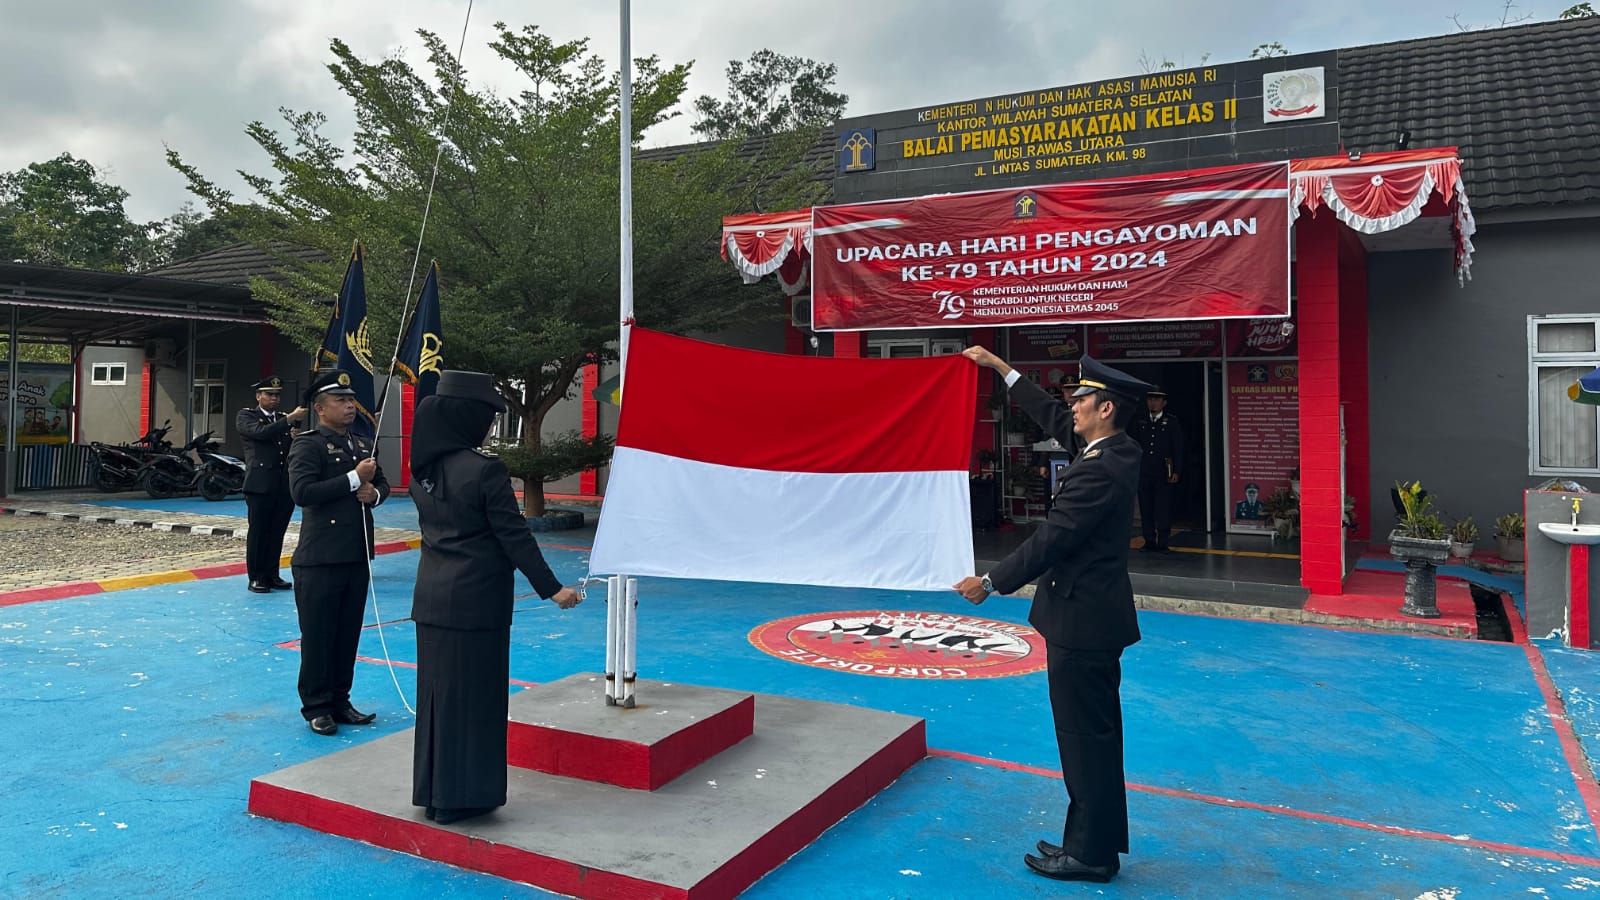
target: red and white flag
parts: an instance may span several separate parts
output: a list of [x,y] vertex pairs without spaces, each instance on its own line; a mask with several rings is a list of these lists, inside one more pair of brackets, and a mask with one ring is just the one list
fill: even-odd
[[884,360],[795,357],[727,347],[633,328],[616,447],[590,562],[591,573],[900,589],[945,590],[974,569],[968,477],[979,367],[962,357]]

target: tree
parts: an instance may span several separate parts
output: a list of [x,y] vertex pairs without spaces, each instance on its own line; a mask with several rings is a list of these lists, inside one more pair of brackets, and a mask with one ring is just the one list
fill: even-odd
[[208,214],[197,209],[192,202],[185,201],[177,212],[165,220],[151,224],[150,250],[140,269],[149,268],[190,257],[237,242],[236,234],[243,225],[245,217],[231,206]]
[[[1517,7],[1515,0],[1504,0],[1499,21],[1479,26],[1470,25],[1462,21],[1459,13],[1450,17],[1459,32],[1465,33],[1470,31],[1482,29],[1504,27],[1521,23],[1533,19],[1533,13],[1513,14],[1513,10]],[[1567,17],[1563,13],[1563,18]]]
[[0,258],[39,264],[113,271],[127,270],[144,252],[148,244],[148,229],[131,221],[124,208],[127,191],[103,181],[93,164],[64,153],[51,160],[34,163],[22,169],[0,175]]
[[1274,41],[1267,43],[1262,43],[1252,50],[1250,59],[1264,59],[1277,57],[1288,56],[1289,52],[1281,42]]
[[[1182,67],[1188,68],[1181,56],[1179,62],[1163,56],[1159,61],[1142,50],[1138,61],[1141,71],[1145,74],[1151,74],[1159,70],[1170,70]],[[1204,66],[1212,54],[1209,51],[1200,55],[1195,65]]]
[[837,71],[836,65],[762,49],[752,54],[747,62],[731,61],[726,70],[729,87],[728,99],[723,102],[704,94],[695,100],[694,107],[699,117],[691,130],[709,139],[721,140],[743,135],[770,135],[797,130],[830,126],[840,118],[849,96],[832,90]]
[[[251,290],[268,303],[280,328],[308,350],[317,347],[354,238],[366,245],[369,325],[380,373],[395,342],[436,154],[443,147],[420,263],[440,261],[445,360],[450,367],[489,371],[521,425],[521,446],[540,451],[544,416],[573,390],[584,365],[615,358],[618,329],[618,77],[581,41],[557,43],[531,25],[515,31],[498,22],[490,48],[526,80],[525,89],[505,96],[469,85],[446,45],[432,33],[420,32],[433,73],[427,79],[398,56],[368,64],[335,39],[329,72],[354,107],[357,126],[349,153],[319,133],[321,114],[284,110],[288,140],[258,121],[246,130],[267,155],[275,175],[243,173],[261,204],[243,206],[171,151],[169,158],[214,212],[233,209],[244,218],[240,238],[276,256],[284,281],[255,280]],[[774,286],[743,286],[717,255],[722,215],[810,204],[820,190],[800,161],[820,135],[814,131],[777,135],[743,147],[731,141],[674,154],[640,154],[633,167],[635,317],[642,326],[673,332],[715,332],[741,321],[779,320],[784,309]],[[636,136],[672,116],[686,85],[688,65],[665,66],[651,57],[635,61],[632,130]],[[334,263],[307,263],[279,251],[285,244],[320,248]],[[524,492],[530,517],[544,514],[543,483],[531,483]]]
[[1562,20],[1595,16],[1596,12],[1590,2],[1583,2],[1570,7],[1562,12],[1558,18]]

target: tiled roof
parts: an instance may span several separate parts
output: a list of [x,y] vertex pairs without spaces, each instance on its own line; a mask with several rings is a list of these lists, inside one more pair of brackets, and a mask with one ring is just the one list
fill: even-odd
[[1475,211],[1600,202],[1600,105],[1595,94],[1600,75],[1600,15],[1339,50],[1340,127],[1346,150],[1394,150],[1397,131],[1409,130],[1411,148],[1458,145],[1464,163],[1463,180]]
[[275,255],[311,262],[327,261],[327,255],[314,248],[282,244],[274,245],[272,254],[248,243],[238,243],[193,256],[140,273],[146,275],[248,287],[250,277],[261,277],[270,280],[280,280]]

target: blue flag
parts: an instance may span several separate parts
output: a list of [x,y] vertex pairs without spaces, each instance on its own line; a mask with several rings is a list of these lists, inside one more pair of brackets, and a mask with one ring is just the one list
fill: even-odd
[[436,262],[431,264],[415,310],[409,323],[400,353],[394,363],[395,370],[406,384],[414,385],[415,399],[418,403],[435,392],[442,367],[442,333],[438,279],[438,267]]
[[326,334],[315,364],[316,371],[332,368],[342,369],[349,374],[358,409],[358,416],[349,428],[352,432],[372,440],[376,433],[373,368],[364,280],[364,251],[358,241],[354,247],[341,290]]

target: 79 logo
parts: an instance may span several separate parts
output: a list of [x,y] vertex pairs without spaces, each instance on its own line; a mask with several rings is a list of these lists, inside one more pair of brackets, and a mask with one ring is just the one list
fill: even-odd
[[966,303],[964,297],[954,292],[946,290],[933,291],[932,297],[938,301],[938,312],[942,318],[947,320],[960,318],[964,314]]

